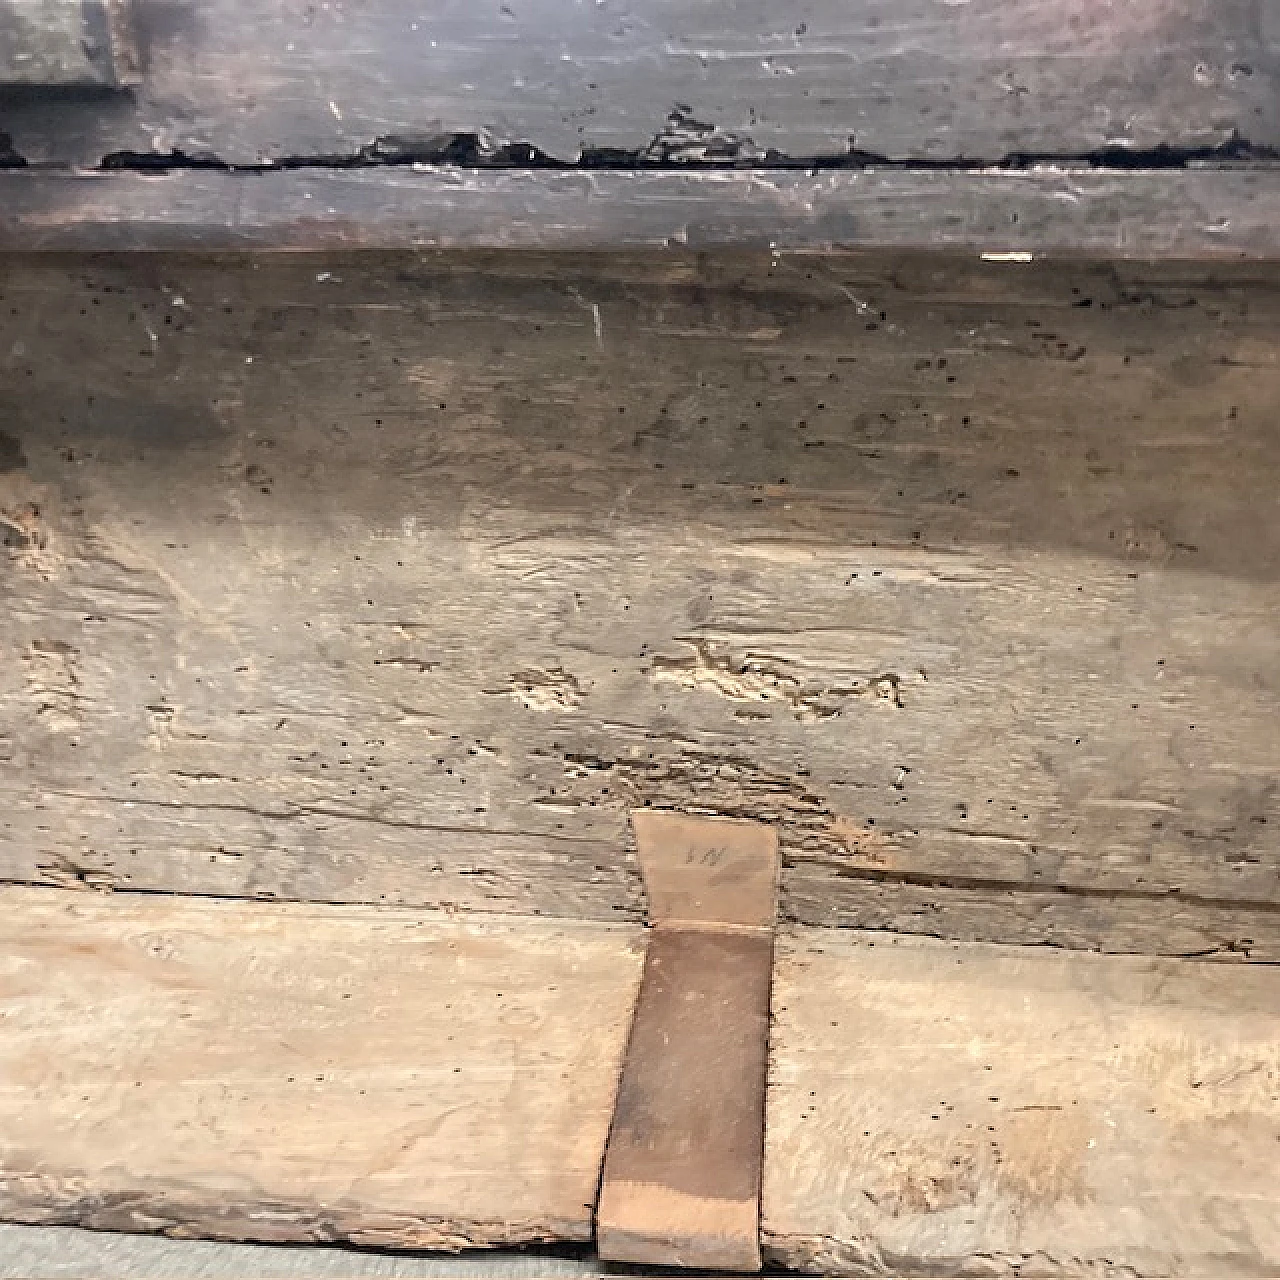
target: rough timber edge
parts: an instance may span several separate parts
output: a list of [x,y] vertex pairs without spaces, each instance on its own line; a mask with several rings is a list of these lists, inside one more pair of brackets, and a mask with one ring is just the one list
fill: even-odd
[[692,170],[607,171],[383,166],[351,168],[304,164],[294,168],[177,167],[160,172],[15,169],[0,173],[0,251],[533,249],[598,252],[628,249],[745,249],[808,252],[848,249],[972,253],[1014,265],[1038,257],[1255,261],[1280,259],[1280,168],[1112,170],[1047,166],[1030,169]]

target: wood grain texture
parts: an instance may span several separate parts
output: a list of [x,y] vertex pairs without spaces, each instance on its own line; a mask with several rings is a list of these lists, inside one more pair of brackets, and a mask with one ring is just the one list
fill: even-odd
[[637,927],[470,917],[353,907],[221,903],[153,897],[104,897],[10,886],[0,892],[0,1215],[9,1220],[266,1241],[348,1241],[362,1245],[443,1249],[544,1240],[590,1240],[597,1181],[644,945]]
[[15,880],[237,896],[399,903],[640,920],[644,902],[625,817],[636,806],[766,820],[780,831],[786,918],[975,939],[1259,959],[1280,957],[1280,824],[1274,762],[1280,703],[1276,400],[1280,294],[1262,269],[978,264],[902,258],[511,256],[6,262],[0,295],[4,611],[0,615],[0,875]]
[[1279,25],[1269,0],[1023,0],[977,0],[945,6],[926,0],[873,0],[853,6],[834,0],[716,0],[694,6],[675,0],[585,5],[447,1],[422,9],[334,0],[325,7],[294,0],[268,5],[222,0],[193,5],[137,0],[147,73],[135,99],[114,104],[9,104],[0,121],[32,163],[94,164],[116,150],[212,152],[229,161],[351,155],[378,136],[460,130],[533,145],[565,161],[586,148],[644,149],[678,103],[750,154],[775,149],[800,157],[859,148],[900,158],[989,161],[1017,151],[1081,152],[1112,145],[1137,147],[1214,145],[1237,134],[1259,144],[1280,144]]
[[1238,970],[1186,961],[1070,954],[801,929],[778,938],[763,1207],[765,1254],[772,1263],[826,1274],[1274,1276],[1280,1268],[1280,1193],[1274,1176],[1280,1144],[1280,978],[1273,969]]
[[155,174],[0,169],[0,251],[81,251],[305,249],[522,249],[581,251],[681,248],[821,251],[848,248],[1137,259],[1276,259],[1280,254],[1280,170],[1170,169],[1116,172],[1045,165],[1021,172],[973,169],[828,171],[523,171],[391,168],[244,173],[184,169]]

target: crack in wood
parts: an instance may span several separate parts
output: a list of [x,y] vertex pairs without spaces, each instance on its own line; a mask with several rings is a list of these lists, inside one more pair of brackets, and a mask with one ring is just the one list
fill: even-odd
[[210,152],[120,150],[103,155],[99,168],[114,172],[164,172],[186,169],[248,172],[309,169],[352,169],[406,166],[512,170],[793,170],[810,171],[867,169],[934,172],[987,170],[1021,171],[1042,166],[1120,172],[1198,168],[1263,169],[1280,165],[1280,148],[1253,142],[1236,131],[1216,144],[1191,146],[1163,143],[1147,147],[1106,146],[1080,152],[1013,150],[993,160],[961,155],[946,157],[897,157],[852,146],[843,152],[793,155],[777,149],[758,147],[749,136],[698,120],[687,105],[676,105],[648,143],[636,148],[584,147],[575,159],[556,158],[528,141],[498,141],[489,130],[388,134],[346,154],[288,154],[249,163],[226,161]]

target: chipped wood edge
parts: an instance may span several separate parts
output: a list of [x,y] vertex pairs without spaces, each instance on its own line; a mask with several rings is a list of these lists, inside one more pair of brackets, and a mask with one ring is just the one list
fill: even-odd
[[0,1177],[0,1220],[32,1226],[71,1225],[96,1230],[164,1235],[175,1238],[273,1244],[349,1244],[370,1248],[459,1252],[469,1249],[514,1247],[537,1244],[588,1243],[592,1237],[589,1223],[551,1218],[508,1222],[485,1222],[456,1218],[333,1208],[319,1209],[311,1202],[234,1197],[163,1180],[124,1194],[114,1195],[85,1191],[83,1178],[19,1175]]

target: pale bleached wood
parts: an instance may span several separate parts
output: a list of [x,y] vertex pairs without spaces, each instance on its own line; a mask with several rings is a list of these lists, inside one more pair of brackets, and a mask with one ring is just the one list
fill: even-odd
[[778,939],[763,1205],[765,1252],[774,1262],[807,1270],[849,1273],[1217,1275],[1276,1275],[1280,1263],[1280,976],[1274,971],[1153,958],[1097,956],[825,930],[793,930]]
[[442,1248],[590,1238],[597,1180],[641,964],[642,938],[638,927],[332,906],[249,904],[10,887],[0,891],[0,1218],[267,1241],[344,1240],[366,1245]]

